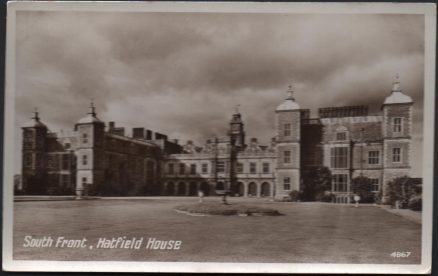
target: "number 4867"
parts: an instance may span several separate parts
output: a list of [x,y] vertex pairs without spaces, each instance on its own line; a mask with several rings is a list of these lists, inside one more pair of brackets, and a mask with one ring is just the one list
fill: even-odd
[[392,257],[397,258],[406,258],[410,256],[411,254],[411,252],[393,252],[389,255]]

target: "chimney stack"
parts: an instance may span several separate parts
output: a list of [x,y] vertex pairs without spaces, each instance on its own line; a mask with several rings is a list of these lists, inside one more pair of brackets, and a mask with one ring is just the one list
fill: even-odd
[[115,122],[114,121],[110,121],[109,124],[109,131],[111,132],[115,127]]
[[153,138],[152,139],[153,133],[151,130],[147,129],[146,132],[146,140],[152,140]]

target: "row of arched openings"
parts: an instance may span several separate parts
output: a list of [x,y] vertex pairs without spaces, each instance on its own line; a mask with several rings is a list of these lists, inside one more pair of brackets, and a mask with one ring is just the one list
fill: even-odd
[[[178,195],[182,196],[187,195],[192,196],[196,196],[198,192],[198,184],[195,182],[190,182],[188,186],[188,188],[186,182],[178,182],[176,183],[172,182],[168,182],[166,187],[166,191],[165,194],[168,195]],[[209,187],[208,183],[204,182],[202,182],[200,188],[204,193],[204,195],[208,196],[209,194]]]
[[[166,188],[165,195],[176,195],[183,196],[187,195],[192,196],[196,196],[198,191],[198,186],[197,182],[190,182],[188,186],[187,186],[186,182],[168,182]],[[254,197],[258,196],[258,185],[254,182],[249,182],[247,189],[247,196]],[[264,197],[271,196],[271,185],[267,182],[263,182],[260,187],[260,196]],[[233,190],[233,195],[240,196],[245,196],[245,186],[243,182],[238,182],[236,187]],[[199,189],[203,191],[204,195],[207,196],[211,193],[209,185],[207,182],[202,182]],[[225,182],[217,182],[215,190],[225,190]]]

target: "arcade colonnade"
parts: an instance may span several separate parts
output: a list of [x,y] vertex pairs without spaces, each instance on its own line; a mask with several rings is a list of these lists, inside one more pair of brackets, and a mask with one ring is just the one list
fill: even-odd
[[[218,181],[215,186],[214,182],[202,180],[170,180],[165,182],[164,183],[162,193],[163,195],[172,196],[197,196],[199,190],[203,191],[205,196],[214,195],[216,190],[223,190],[225,186],[225,182]],[[236,186],[232,193],[233,196],[248,197],[269,197],[273,196],[273,191],[274,185],[273,181],[255,181],[250,180],[246,181],[238,181]]]

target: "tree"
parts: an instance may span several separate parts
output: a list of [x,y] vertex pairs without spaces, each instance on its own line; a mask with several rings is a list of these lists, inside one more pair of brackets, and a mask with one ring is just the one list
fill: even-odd
[[373,192],[373,183],[371,179],[367,177],[363,176],[360,176],[353,179],[352,182],[351,188],[353,193],[360,196],[360,202],[365,203],[370,203],[375,202],[375,195]]
[[397,200],[401,205],[399,206],[403,208],[406,207],[409,202],[410,198],[418,195],[419,193],[417,190],[417,185],[413,179],[407,176],[399,177],[394,179],[388,183],[388,193],[389,201],[393,206]]
[[325,193],[331,190],[331,182],[332,178],[330,170],[326,167],[314,167],[304,172],[303,177],[303,188],[302,199],[305,201],[316,201],[317,196]]

